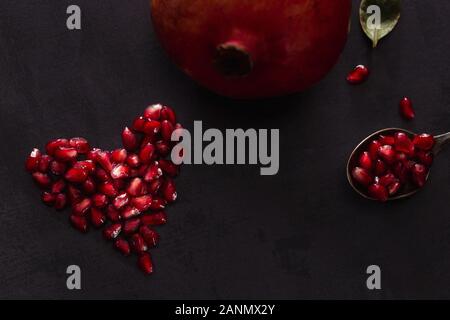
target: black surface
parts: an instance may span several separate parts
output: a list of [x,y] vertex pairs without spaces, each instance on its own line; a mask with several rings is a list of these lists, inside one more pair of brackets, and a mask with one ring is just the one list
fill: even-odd
[[[2,0],[0,6],[0,101],[1,105],[0,230],[0,298],[260,298],[450,298],[450,192],[449,150],[444,151],[435,162],[430,182],[424,190],[409,200],[383,204],[366,201],[351,191],[345,177],[345,158],[359,140],[377,129],[392,126],[438,133],[450,131],[449,23],[450,1],[405,1],[401,21],[394,33],[382,41],[378,49],[372,51],[358,26],[356,6],[353,13],[353,25],[347,45],[338,64],[320,84],[302,94],[251,103],[237,102],[216,96],[200,88],[175,68],[161,50],[151,28],[148,4],[145,0],[75,1],[82,9],[82,31],[67,31],[65,8],[74,1],[20,1]],[[84,136],[98,146],[109,148],[120,146],[120,129],[139,114],[148,103],[161,101],[174,107],[182,123],[191,129],[194,120],[202,120],[206,128],[281,128],[280,172],[277,176],[261,177],[257,166],[185,166],[177,181],[180,201],[168,210],[170,222],[160,230],[162,238],[159,248],[153,251],[156,273],[148,278],[136,269],[135,260],[123,258],[95,231],[83,237],[67,223],[67,213],[57,213],[41,204],[38,191],[23,168],[24,159],[32,147],[40,146],[53,137]],[[358,87],[350,86],[343,80],[348,70],[358,63],[368,64],[373,72],[368,83]],[[417,119],[408,124],[398,116],[397,103],[404,94],[410,96],[416,105]],[[382,268],[382,291],[368,291],[365,286],[365,268],[372,263]],[[82,268],[82,291],[67,291],[65,268],[76,263]]]

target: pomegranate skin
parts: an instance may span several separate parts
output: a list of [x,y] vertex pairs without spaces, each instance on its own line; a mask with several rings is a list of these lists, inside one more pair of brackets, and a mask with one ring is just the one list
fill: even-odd
[[289,0],[285,1],[273,0],[246,1],[238,0],[151,0],[151,11],[154,28],[165,50],[175,63],[186,73],[202,85],[219,94],[235,98],[258,98],[282,95],[302,91],[312,86],[324,77],[336,63],[347,39],[352,0]]

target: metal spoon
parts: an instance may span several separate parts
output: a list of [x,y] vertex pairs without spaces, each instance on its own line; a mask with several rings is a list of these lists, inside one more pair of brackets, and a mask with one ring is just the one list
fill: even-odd
[[[351,175],[351,171],[357,164],[359,155],[364,151],[369,143],[380,135],[388,135],[393,134],[396,132],[402,132],[408,135],[412,139],[416,135],[412,132],[404,129],[396,128],[386,128],[373,133],[360,142],[352,152],[347,163],[347,178],[351,186],[355,191],[366,199],[377,200],[367,195],[359,186],[354,183]],[[432,150],[433,156],[436,156],[442,149],[445,144],[450,143],[450,132],[444,134],[438,135],[434,137],[435,141],[435,144]],[[404,190],[399,194],[393,197],[389,197],[388,201],[389,200],[395,200],[408,197],[416,193],[420,188],[415,187],[411,187],[408,189]]]

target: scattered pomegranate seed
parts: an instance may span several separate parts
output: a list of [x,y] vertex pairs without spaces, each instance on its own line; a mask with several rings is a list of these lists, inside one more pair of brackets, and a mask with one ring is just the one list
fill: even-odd
[[372,160],[373,160],[377,159],[378,155],[378,151],[381,146],[381,143],[377,140],[372,140],[370,144],[368,150],[370,156]]
[[379,141],[381,145],[389,145],[393,146],[395,143],[395,138],[392,136],[388,136],[380,135],[379,137]]
[[159,235],[158,233],[147,226],[142,226],[139,228],[139,232],[142,237],[144,240],[147,246],[152,247],[156,247],[159,240]]
[[69,181],[69,182],[78,183],[84,182],[88,177],[88,176],[87,172],[83,169],[79,168],[76,168],[72,167],[67,171],[65,175],[65,179]]
[[114,244],[115,246],[123,255],[128,256],[130,253],[130,246],[127,240],[126,240],[122,238],[117,238]]
[[421,135],[416,135],[413,140],[413,144],[418,148],[425,151],[430,151],[433,147],[435,143],[434,137],[432,135],[428,134],[419,134]]
[[140,223],[140,219],[138,218],[132,218],[134,219],[130,219],[124,222],[123,229],[124,234],[129,235],[133,234],[134,233],[138,230]]
[[26,161],[25,167],[27,171],[32,172],[33,172],[37,171],[40,160],[42,155],[38,148],[34,148],[31,152]]
[[57,194],[56,194],[55,198],[55,202],[54,206],[56,210],[61,210],[65,208],[67,203],[67,198],[65,194],[61,193]]
[[130,243],[131,247],[134,252],[139,253],[146,251],[147,251],[148,247],[143,238],[140,234],[136,233],[131,236]]
[[360,184],[364,186],[368,186],[373,180],[372,176],[370,174],[367,170],[364,169],[359,167],[355,167],[352,172],[352,176],[355,181]]
[[73,227],[82,232],[85,233],[88,231],[88,226],[86,218],[82,216],[72,215],[70,217],[70,221],[73,226]]
[[106,217],[101,210],[100,210],[96,208],[91,208],[90,213],[90,220],[93,226],[97,228],[101,227],[106,221]]
[[103,231],[103,235],[105,239],[110,240],[117,238],[121,231],[122,227],[123,226],[119,223],[114,223],[114,224],[107,226]]
[[414,119],[415,115],[415,112],[413,108],[411,100],[407,97],[404,97],[400,102],[399,106],[400,108],[400,112],[403,117],[408,120],[410,120]]
[[149,253],[145,252],[139,255],[138,261],[138,265],[139,267],[144,273],[149,274],[153,273],[153,266],[151,258]]
[[395,148],[397,151],[405,153],[409,155],[413,155],[414,153],[414,144],[406,134],[402,132],[397,132],[394,136],[394,141]]
[[55,151],[55,158],[61,161],[71,161],[75,160],[78,154],[78,153],[75,148],[69,147],[58,147]]
[[49,176],[45,173],[38,172],[34,172],[32,175],[32,177],[38,186],[42,188],[48,188],[51,184],[51,180]]
[[390,164],[394,163],[395,159],[395,152],[394,148],[390,145],[384,145],[380,147],[378,153],[381,158],[388,164]]
[[47,155],[42,155],[40,161],[39,160],[38,170],[43,173],[47,173],[49,170],[50,164],[52,161],[53,160],[51,156]]
[[[164,157],[169,156],[174,144],[170,141],[173,131],[181,127],[176,118],[174,111],[169,107],[157,104],[150,106],[145,110],[144,115],[136,118],[133,123],[133,131],[126,127],[121,134],[124,147],[110,151],[92,148],[85,138],[80,137],[52,140],[45,146],[46,154],[42,154],[36,147],[25,160],[25,169],[31,173],[33,179],[43,190],[42,201],[60,211],[68,205],[72,208],[70,223],[81,232],[88,232],[88,219],[95,228],[103,228],[103,236],[108,239],[115,239],[114,244],[115,248],[125,255],[130,255],[131,249],[139,255],[138,265],[145,272],[150,274],[153,270],[150,255],[144,251],[155,246],[159,240],[158,232],[148,227],[163,225],[167,220],[166,214],[161,210],[169,203],[176,199],[175,183],[171,178],[178,174],[180,168]],[[417,155],[417,159],[426,157]]]
[[145,225],[156,226],[165,224],[167,222],[167,218],[165,212],[163,211],[159,211],[161,212],[156,212],[158,213],[144,215],[140,217],[141,223],[143,225]]
[[81,137],[76,137],[69,140],[69,145],[74,148],[75,148],[78,153],[81,154],[85,154],[91,149],[87,140]]
[[369,76],[369,72],[368,68],[363,65],[357,65],[347,76],[347,81],[351,84],[360,84],[367,80],[368,76]]
[[49,192],[46,192],[46,191],[42,193],[42,200],[45,204],[49,206],[53,206],[53,205],[55,201],[55,195]]
[[137,148],[138,144],[137,138],[135,134],[127,127],[125,127],[122,133],[122,140],[124,148],[130,151],[131,151]]
[[419,150],[416,153],[417,160],[424,165],[428,167],[429,167],[432,165],[433,161],[433,153],[431,152],[427,152]]

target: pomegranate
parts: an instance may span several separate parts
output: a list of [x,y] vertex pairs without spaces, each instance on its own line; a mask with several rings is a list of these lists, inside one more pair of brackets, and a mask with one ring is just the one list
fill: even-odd
[[[222,95],[237,98],[256,98],[281,95],[301,91],[313,85],[325,76],[336,62],[343,48],[347,38],[352,0],[262,0],[256,1],[224,0],[151,0],[151,11],[154,28],[164,48],[177,65],[187,74],[204,86]],[[174,122],[169,115],[164,115],[169,121]]]
[[433,161],[433,154],[431,151],[435,143],[433,135],[427,134],[422,134],[411,137],[407,134],[403,132],[396,132],[392,135],[380,135],[374,140],[367,144],[366,150],[364,150],[354,162],[350,175],[355,184],[362,192],[375,199],[383,202],[396,195],[402,190],[408,191],[417,188],[422,188],[425,184],[430,167]]
[[114,240],[114,247],[124,255],[130,255],[133,250],[138,256],[138,265],[146,273],[152,273],[153,265],[148,250],[153,249],[159,240],[159,234],[151,228],[165,224],[167,220],[166,213],[161,210],[177,199],[177,193],[173,179],[179,172],[179,167],[165,158],[173,148],[170,137],[174,129],[182,126],[176,122],[176,115],[170,107],[158,104],[145,108],[144,115],[135,119],[132,130],[126,126],[121,135],[123,148],[116,149],[112,152],[91,147],[86,138],[58,139],[50,141],[45,148],[47,154],[43,154],[39,149],[34,148],[25,160],[25,167],[39,187],[43,189],[41,199],[45,205],[52,206],[57,210],[61,210],[68,206],[73,209],[69,219],[73,227],[84,233],[88,231],[90,225],[97,229],[103,229],[103,235],[106,240]]

